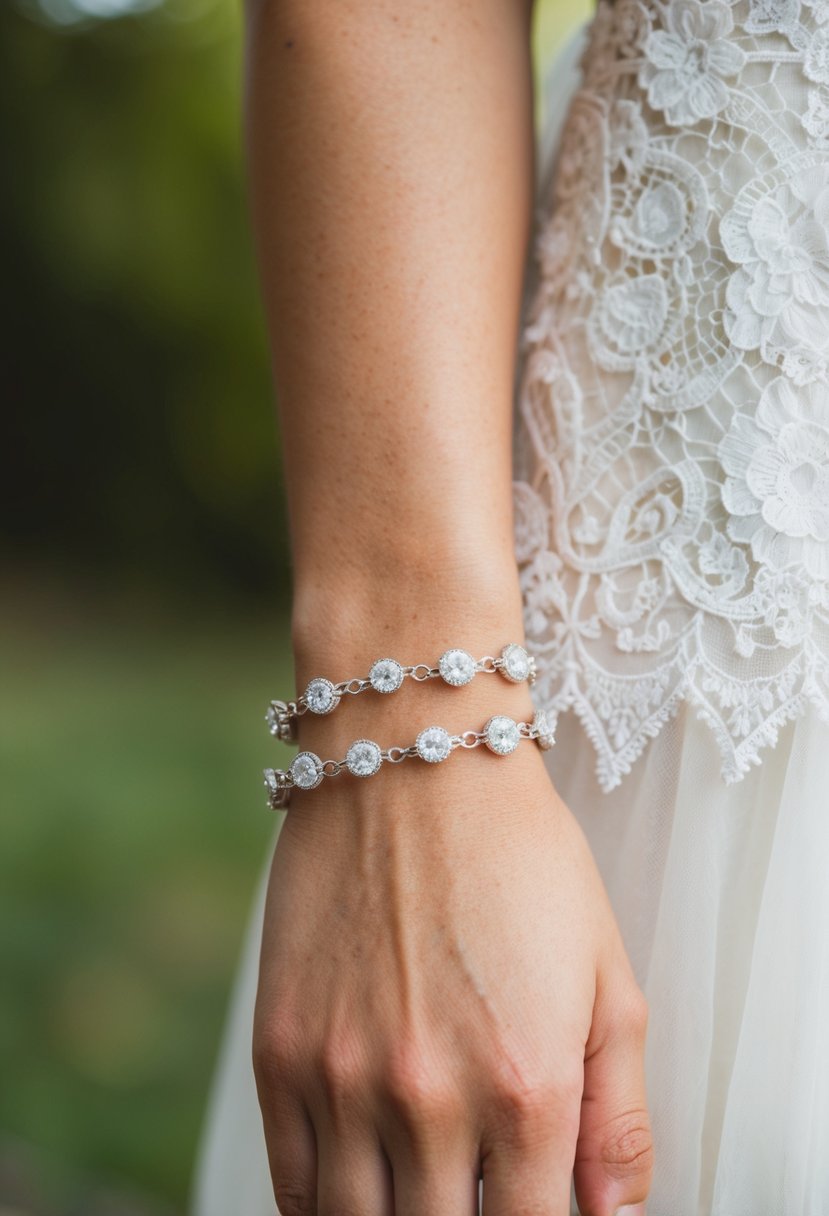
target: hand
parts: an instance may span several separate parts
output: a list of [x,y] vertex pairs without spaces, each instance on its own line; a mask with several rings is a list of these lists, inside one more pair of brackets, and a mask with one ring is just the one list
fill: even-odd
[[645,1097],[643,1053],[647,1014],[594,860],[579,825],[555,793],[536,745],[525,743],[505,759],[480,749],[454,755],[435,769],[413,760],[363,781],[345,775],[298,796],[283,825],[274,855],[265,918],[254,1036],[254,1062],[276,1200],[282,1216],[467,1216],[478,1211],[478,1178],[483,1177],[483,1216],[535,1213],[568,1216],[572,1174],[582,1216],[613,1216],[619,1206],[645,1200],[652,1175],[652,1145]]

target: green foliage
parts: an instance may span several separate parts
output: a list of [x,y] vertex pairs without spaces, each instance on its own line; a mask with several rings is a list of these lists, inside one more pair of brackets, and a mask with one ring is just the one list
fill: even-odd
[[246,208],[242,162],[240,14],[232,4],[178,0],[143,14],[58,28],[7,6],[0,8],[0,131],[15,168],[0,202],[0,222],[7,246],[5,295],[12,304],[7,325],[6,377],[12,396],[10,464],[4,479],[14,507],[6,523],[8,545],[73,571],[92,568],[110,580],[152,582],[173,592],[286,591],[288,554],[265,336]]
[[287,756],[268,736],[263,717],[268,699],[292,684],[285,625],[214,621],[210,626],[168,625],[163,634],[118,623],[104,626],[75,617],[54,634],[6,620],[0,645],[0,761],[6,794],[3,849],[0,853],[0,963],[5,989],[0,1022],[3,1084],[0,1088],[0,1126],[94,1178],[131,1181],[183,1205],[231,975],[256,876],[264,863],[276,819],[266,808],[260,769]]

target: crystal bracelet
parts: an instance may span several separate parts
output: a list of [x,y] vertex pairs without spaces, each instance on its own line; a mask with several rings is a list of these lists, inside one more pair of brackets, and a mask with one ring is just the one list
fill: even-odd
[[356,776],[367,777],[376,773],[384,762],[397,763],[416,756],[432,764],[445,760],[457,747],[472,749],[483,744],[498,755],[508,755],[514,751],[522,739],[534,740],[543,751],[554,745],[554,734],[545,713],[539,710],[535,715],[532,723],[516,721],[505,715],[495,715],[489,718],[481,731],[469,730],[454,736],[441,726],[428,726],[419,733],[413,745],[383,749],[375,742],[367,739],[358,739],[351,744],[343,760],[321,760],[317,754],[308,750],[299,752],[287,770],[264,769],[264,783],[268,793],[268,805],[273,809],[283,809],[289,805],[291,791],[294,787],[306,790],[313,789],[321,783],[324,777],[335,777],[345,770]]
[[498,657],[486,656],[478,660],[461,648],[450,648],[442,654],[435,668],[427,664],[403,665],[392,658],[380,658],[373,663],[367,676],[334,683],[324,677],[314,677],[308,684],[304,692],[294,701],[273,700],[268,707],[266,718],[271,734],[285,742],[296,741],[296,719],[307,711],[320,715],[330,713],[339,703],[343,695],[357,695],[370,688],[384,694],[396,691],[407,676],[419,682],[439,677],[450,686],[459,687],[468,684],[478,672],[499,673],[510,682],[519,683],[527,680],[532,686],[536,676],[535,659],[518,643],[505,644]]

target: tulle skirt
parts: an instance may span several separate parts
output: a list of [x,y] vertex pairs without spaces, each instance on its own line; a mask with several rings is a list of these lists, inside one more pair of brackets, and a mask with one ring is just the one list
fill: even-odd
[[[707,727],[686,707],[667,723],[617,789],[604,794],[595,780],[593,747],[572,714],[559,719],[557,746],[545,756],[552,778],[586,833],[607,887],[639,983],[650,1004],[645,1074],[655,1143],[655,1175],[647,1209],[649,1216],[827,1216],[829,1212],[829,729],[812,713],[782,728],[777,745],[738,784],[724,784],[717,747]],[[196,1169],[193,1216],[273,1216],[275,1208],[251,1064],[251,1031],[268,860],[256,897],[237,976]],[[542,174],[550,159],[576,74],[585,31],[579,29],[547,73],[545,120],[540,133]]]

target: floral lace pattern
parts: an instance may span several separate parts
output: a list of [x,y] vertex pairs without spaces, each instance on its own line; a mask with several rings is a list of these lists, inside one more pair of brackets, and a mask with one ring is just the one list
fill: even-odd
[[528,642],[539,660],[538,698],[551,713],[574,710],[596,747],[598,779],[606,790],[615,787],[682,700],[691,702],[717,736],[725,780],[738,780],[776,739],[780,726],[813,705],[829,721],[829,0],[599,0],[535,235],[533,287],[523,321],[515,439],[515,532]]

